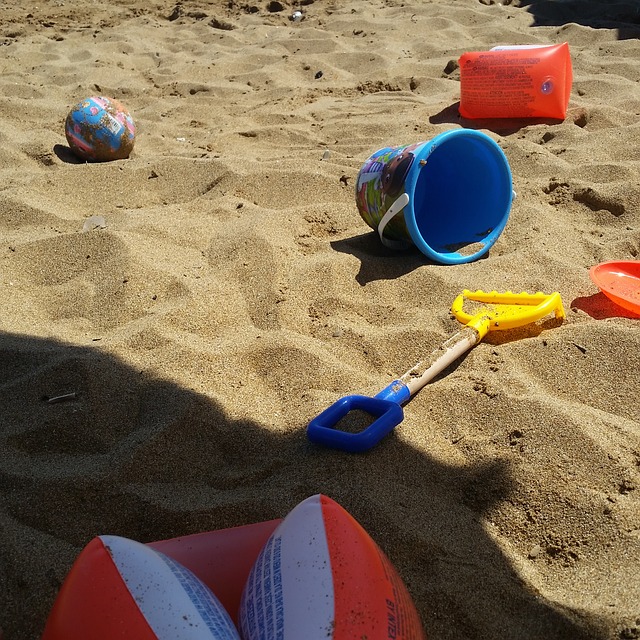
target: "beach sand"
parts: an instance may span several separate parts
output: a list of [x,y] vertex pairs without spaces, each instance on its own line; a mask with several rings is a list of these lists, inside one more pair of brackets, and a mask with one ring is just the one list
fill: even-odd
[[[640,258],[640,19],[635,2],[559,1],[425,0],[268,2],[129,0],[0,2],[0,283],[3,303],[0,318],[0,620],[5,640],[38,639],[63,580],[81,549],[97,534],[117,534],[144,542],[279,518],[308,496],[324,492],[348,510],[387,554],[405,581],[430,639],[634,639],[640,634],[640,322],[609,301],[589,279],[589,268],[604,260]],[[486,258],[468,264],[438,266],[416,251],[387,250],[358,214],[354,196],[355,177],[367,156],[384,146],[419,142],[460,127],[478,128],[498,142],[510,163],[517,197],[506,228]],[[406,404],[403,424],[367,454],[354,455],[312,445],[304,432],[309,420],[344,394],[373,395],[461,328],[449,312],[453,299],[464,289],[560,292],[568,317],[491,335]],[[458,56],[499,45],[569,43],[575,76],[565,121],[461,121]],[[98,164],[78,163],[67,148],[63,123],[72,106],[90,94],[114,97],[127,105],[139,130],[130,159]],[[104,216],[106,228],[82,231],[91,215]],[[299,7],[305,18],[296,24],[289,17]]]

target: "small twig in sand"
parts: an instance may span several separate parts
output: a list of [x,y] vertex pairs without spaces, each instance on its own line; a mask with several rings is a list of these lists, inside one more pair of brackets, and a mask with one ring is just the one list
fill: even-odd
[[72,392],[61,395],[51,397],[45,396],[43,398],[46,402],[50,404],[62,402],[76,399],[78,396],[77,392]]

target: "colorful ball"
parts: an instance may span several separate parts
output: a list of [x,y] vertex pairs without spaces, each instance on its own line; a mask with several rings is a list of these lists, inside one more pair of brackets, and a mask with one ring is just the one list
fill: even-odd
[[118,101],[110,98],[94,96],[87,98],[73,107],[66,118],[65,133],[69,146],[76,155],[85,160],[94,161],[106,161],[127,158],[133,149],[135,137],[135,125],[131,116],[127,109]]

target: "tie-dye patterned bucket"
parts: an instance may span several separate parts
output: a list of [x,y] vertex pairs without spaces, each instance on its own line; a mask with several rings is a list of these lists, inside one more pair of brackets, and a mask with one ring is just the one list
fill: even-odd
[[513,201],[512,176],[506,156],[496,142],[487,135],[475,130],[460,129],[440,133],[430,141],[381,149],[368,158],[359,172],[356,187],[356,202],[361,216],[370,227],[378,232],[382,243],[391,248],[400,249],[412,243],[432,261],[443,264],[457,264],[471,262],[486,254],[505,228]]

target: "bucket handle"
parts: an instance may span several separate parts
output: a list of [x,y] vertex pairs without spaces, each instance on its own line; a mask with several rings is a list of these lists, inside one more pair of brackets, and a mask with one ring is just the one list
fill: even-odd
[[382,243],[387,247],[393,249],[405,249],[408,243],[401,240],[394,240],[384,237],[383,233],[385,228],[392,218],[400,212],[405,207],[409,204],[410,200],[408,193],[404,193],[393,202],[379,222],[377,230]]

